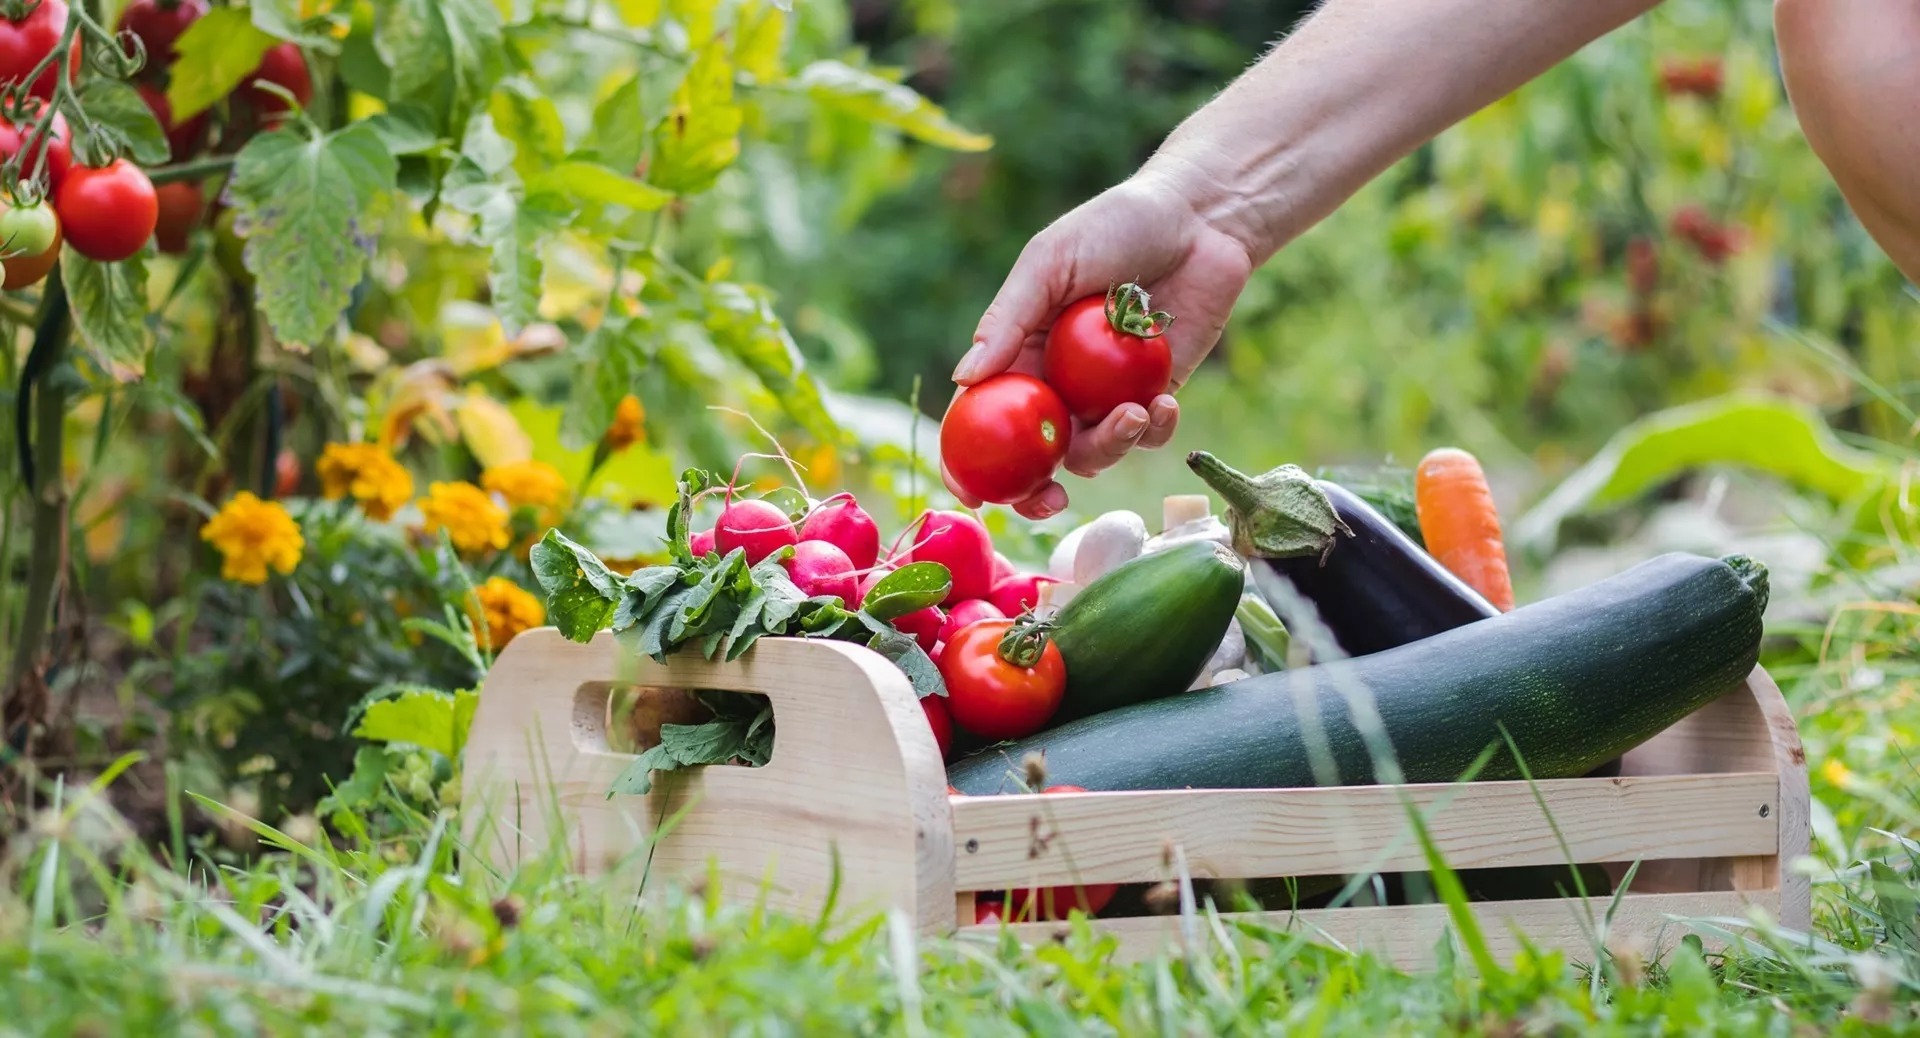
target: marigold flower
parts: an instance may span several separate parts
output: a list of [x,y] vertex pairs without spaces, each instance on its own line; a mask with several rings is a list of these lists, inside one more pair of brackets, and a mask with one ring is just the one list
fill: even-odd
[[628,394],[619,401],[612,422],[603,437],[610,452],[618,452],[644,439],[644,409],[636,396]]
[[466,555],[505,548],[510,542],[507,512],[485,491],[469,482],[435,482],[430,485],[428,496],[417,503],[430,533],[445,528],[455,548]]
[[372,443],[331,443],[326,445],[315,467],[325,499],[337,500],[350,496],[359,503],[368,516],[381,521],[388,520],[413,495],[414,485],[411,474],[382,446]]
[[521,632],[539,626],[545,622],[544,608],[537,598],[507,578],[494,576],[476,589],[477,607],[470,605],[469,612],[476,640],[493,652],[498,652]]
[[304,542],[299,526],[283,506],[276,502],[261,500],[251,492],[241,491],[230,500],[201,529],[201,539],[210,543],[223,555],[222,577],[236,582],[256,585],[266,583],[269,567],[284,575],[292,571],[301,559]]
[[567,490],[565,479],[552,465],[534,459],[508,463],[488,468],[482,473],[481,482],[482,487],[503,497],[511,507],[545,507],[559,504]]

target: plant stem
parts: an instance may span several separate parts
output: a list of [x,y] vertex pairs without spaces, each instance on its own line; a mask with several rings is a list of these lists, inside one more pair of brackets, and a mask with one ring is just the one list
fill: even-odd
[[227,172],[234,165],[234,157],[230,155],[204,157],[176,164],[157,167],[148,171],[148,178],[155,187],[175,182],[201,180]]
[[63,360],[70,331],[66,294],[58,268],[47,277],[34,344],[47,350],[32,385],[24,383],[16,407],[26,407],[29,388],[37,408],[35,438],[33,445],[34,479],[28,489],[31,499],[31,541],[25,606],[6,685],[0,688],[0,706],[14,694],[26,672],[38,662],[51,622],[60,577],[64,570],[68,499],[64,489],[63,450],[68,388],[58,369]]

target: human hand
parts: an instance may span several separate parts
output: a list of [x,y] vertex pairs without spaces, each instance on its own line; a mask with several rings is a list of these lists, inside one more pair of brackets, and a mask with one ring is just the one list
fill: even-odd
[[[1134,447],[1157,448],[1171,440],[1179,411],[1172,393],[1186,381],[1215,343],[1255,264],[1251,250],[1237,238],[1208,222],[1200,213],[1200,186],[1151,167],[1064,215],[1029,241],[976,329],[974,344],[953,373],[961,391],[1005,370],[1040,376],[1047,332],[1062,309],[1079,298],[1105,294],[1112,284],[1134,280],[1149,289],[1154,307],[1177,317],[1164,335],[1173,357],[1172,383],[1147,407],[1124,403],[1093,427],[1075,421],[1065,465],[1075,475],[1092,476],[1115,463]],[[1013,507],[1029,519],[1044,519],[1066,508],[1068,494],[1056,481]],[[957,486],[942,466],[947,487],[970,508],[981,503]]]

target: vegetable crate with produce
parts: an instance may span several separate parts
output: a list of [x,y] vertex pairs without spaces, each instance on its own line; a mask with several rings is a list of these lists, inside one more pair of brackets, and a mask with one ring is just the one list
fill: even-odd
[[[558,629],[523,633],[487,678],[469,742],[468,840],[499,863],[558,846],[589,872],[635,864],[651,878],[717,877],[726,894],[797,910],[894,906],[926,930],[1048,938],[1072,912],[1087,913],[1131,955],[1195,936],[1196,907],[1328,935],[1411,963],[1433,955],[1462,902],[1434,896],[1459,890],[1500,956],[1532,944],[1590,954],[1598,926],[1664,950],[1685,932],[1672,918],[1765,914],[1796,928],[1808,925],[1809,883],[1786,865],[1806,851],[1809,807],[1805,762],[1791,715],[1758,659],[1767,570],[1745,557],[1661,556],[1584,589],[1512,608],[1497,518],[1476,461],[1452,450],[1426,459],[1406,493],[1415,507],[1384,507],[1291,465],[1250,477],[1201,452],[1189,464],[1228,504],[1222,518],[1199,495],[1168,498],[1158,536],[1133,512],[1106,513],[1059,540],[1045,575],[1017,573],[967,513],[923,512],[889,549],[852,496],[779,489],[750,500],[704,473],[689,471],[667,524],[672,561],[619,577],[556,532],[534,554]],[[710,498],[722,505],[711,541],[691,532],[693,514]],[[620,699],[642,704],[637,725],[612,716]],[[614,730],[635,731],[634,756],[609,743]]]

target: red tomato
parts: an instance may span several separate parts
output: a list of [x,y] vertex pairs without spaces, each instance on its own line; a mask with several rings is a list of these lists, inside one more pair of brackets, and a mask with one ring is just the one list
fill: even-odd
[[292,449],[282,449],[276,458],[275,469],[275,497],[290,497],[298,491],[301,478],[301,465],[297,455]]
[[950,754],[952,739],[952,721],[945,699],[937,695],[927,695],[919,700],[934,735],[943,760]]
[[199,224],[204,211],[204,192],[198,183],[187,181],[177,181],[157,187],[158,219],[154,234],[160,251],[171,254],[181,254],[186,251],[191,231]]
[[1071,433],[1068,409],[1057,393],[1041,380],[1019,373],[1003,373],[960,392],[943,420],[940,435],[941,453],[947,470],[962,489],[988,503],[1007,504],[1021,501],[1045,487],[1066,455]]
[[[68,5],[62,0],[42,0],[23,19],[0,21],[0,84],[17,83],[24,79],[59,43],[68,19]],[[59,62],[48,66],[32,84],[28,93],[42,100],[51,100],[55,90]],[[82,52],[75,47],[68,60],[70,80],[77,72]]]
[[171,106],[164,91],[151,84],[138,84],[137,90],[167,135],[171,160],[177,162],[184,160],[197,148],[208,121],[208,112],[204,110],[182,124],[176,125],[173,120]]
[[28,287],[43,280],[58,261],[62,240],[56,213],[56,220],[52,244],[41,254],[34,256],[16,256],[0,260],[0,268],[4,268],[4,280],[0,282],[0,289],[13,290]]
[[303,107],[311,100],[313,89],[308,69],[298,46],[291,43],[283,43],[268,49],[257,67],[243,81],[236,93],[250,103],[267,122],[289,110],[286,102],[277,95],[253,85],[255,80],[264,80],[286,89]]
[[69,172],[56,199],[56,209],[68,241],[83,255],[100,262],[112,262],[126,259],[138,253],[156,229],[159,213],[156,191],[144,172],[125,159],[114,159],[106,168],[76,167]]
[[938,665],[948,690],[947,705],[955,721],[966,730],[993,740],[1020,738],[1040,730],[1056,711],[1064,693],[1066,669],[1058,648],[1038,630],[1002,655],[1001,640],[1016,621],[1008,619],[984,619],[967,626],[946,643]]
[[[63,114],[55,113],[52,122],[52,139],[45,147],[44,169],[47,176],[48,198],[57,191],[71,165],[71,131]],[[31,122],[24,131],[0,115],[0,162],[9,159],[22,150],[24,139],[32,134]],[[37,151],[41,146],[39,139],[35,136],[24,143],[29,150],[23,161],[23,177],[32,170],[31,163],[39,161]]]
[[[1013,891],[1013,919],[1021,921],[1066,919],[1072,909],[1078,908],[1091,915],[1103,910],[1116,894],[1119,884],[1113,883],[1070,885],[1040,889],[1037,900],[1032,889]],[[1041,791],[1046,794],[1088,792],[1085,788],[1072,785],[1053,785]]]
[[175,43],[191,24],[207,12],[209,6],[206,0],[132,0],[122,12],[118,28],[139,38],[145,49],[149,68],[172,63],[177,57]]
[[1048,333],[1043,362],[1044,380],[1058,392],[1073,416],[1084,424],[1097,424],[1120,405],[1130,402],[1146,407],[1155,397],[1166,392],[1172,375],[1171,349],[1162,337],[1173,317],[1151,310],[1150,298],[1142,288],[1130,283],[1112,288],[1105,297],[1090,296],[1067,306]]

